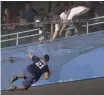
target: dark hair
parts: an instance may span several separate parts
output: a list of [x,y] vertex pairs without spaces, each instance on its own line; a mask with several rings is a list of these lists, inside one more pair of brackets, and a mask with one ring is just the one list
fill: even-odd
[[48,54],[45,54],[44,57],[45,60],[48,61],[49,61],[50,58]]
[[41,21],[44,21],[45,16],[46,17],[48,21],[49,18],[48,15],[44,14],[41,19]]
[[64,11],[68,11],[70,8],[70,7],[69,3],[66,3],[64,7]]
[[57,9],[56,9],[54,13],[54,15],[60,15],[61,12]]

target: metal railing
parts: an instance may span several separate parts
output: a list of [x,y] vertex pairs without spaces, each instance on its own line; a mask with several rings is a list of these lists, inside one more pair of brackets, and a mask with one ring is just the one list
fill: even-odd
[[[34,29],[20,32],[10,34],[2,35],[1,37],[11,36],[12,34],[12,36],[15,35],[16,35],[16,38],[9,39],[5,40],[1,40],[1,42],[5,42],[9,41],[16,40],[16,46],[18,46],[19,39],[26,38],[34,36],[41,35],[42,33],[42,29],[41,31],[39,27],[38,29]],[[32,31],[35,31],[38,30],[38,33],[33,35],[34,34],[30,35],[21,37],[19,37],[19,34],[27,33],[28,31],[28,33]]]
[[[99,25],[100,24],[104,24],[104,20],[98,20],[101,22],[98,22],[90,24],[88,23],[93,20],[104,19],[104,16],[100,16],[102,17],[97,17],[89,19],[88,21],[86,20],[84,21],[83,19],[83,22],[86,22],[86,25],[82,25],[82,27],[86,27],[86,32],[88,35],[89,31],[89,26]],[[77,27],[71,27],[69,28],[68,28],[65,30],[70,29],[75,29]]]
[[[42,30],[39,28],[35,29],[19,32],[15,33],[13,33],[4,35],[0,36],[2,37],[0,38],[5,37],[13,35],[16,35],[16,38],[9,39],[3,40],[0,41],[3,42],[4,42],[16,40],[16,46],[18,46],[19,40],[19,39],[26,38],[34,36],[41,35],[42,34]],[[100,16],[102,17],[97,17],[87,20],[81,20],[87,23],[85,24],[87,25],[82,25],[82,27],[86,27],[86,32],[88,35],[89,31],[89,26],[99,25],[100,24],[104,24],[104,20],[102,20],[99,22],[94,23],[90,24],[89,25],[89,21],[101,19],[104,19],[104,16]],[[40,31],[36,34],[24,36],[20,37],[19,34],[27,33],[28,31],[28,33],[32,31],[36,31],[36,30]],[[53,23],[51,23],[51,27],[52,31],[51,32],[53,31],[52,26],[53,28]],[[69,29],[73,29],[76,27],[72,27],[70,28],[66,28]],[[1,23],[1,25],[2,25],[2,24]]]

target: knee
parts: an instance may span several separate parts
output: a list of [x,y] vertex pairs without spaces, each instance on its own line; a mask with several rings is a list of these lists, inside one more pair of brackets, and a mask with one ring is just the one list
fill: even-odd
[[27,90],[28,88],[22,85],[19,87],[21,90]]

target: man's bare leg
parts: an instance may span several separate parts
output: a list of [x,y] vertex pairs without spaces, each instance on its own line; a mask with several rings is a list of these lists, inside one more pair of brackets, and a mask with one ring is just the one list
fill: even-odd
[[26,90],[26,87],[22,86],[17,87],[15,86],[11,86],[13,87],[9,87],[8,90],[11,91],[19,91]]
[[26,90],[26,87],[22,86],[18,86],[20,87],[16,87],[16,89],[17,91]]
[[24,78],[24,74],[22,74],[24,73],[20,74],[16,77],[20,78]]
[[86,13],[91,9],[87,8],[81,12],[80,13],[79,15],[81,15]]
[[11,81],[10,82],[11,85],[14,81],[18,80],[18,78],[24,78],[24,74],[23,73],[17,76],[12,77]]

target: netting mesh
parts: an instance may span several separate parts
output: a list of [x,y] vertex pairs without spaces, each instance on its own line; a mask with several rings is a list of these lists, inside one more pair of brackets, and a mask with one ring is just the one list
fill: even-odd
[[[88,44],[86,45],[73,48],[66,48],[68,49],[62,48],[58,49],[51,52],[51,54],[50,54],[53,59],[50,63],[51,64],[51,68],[55,69],[53,70],[57,70],[57,68],[59,68],[63,66],[63,65],[68,63],[69,62],[73,59],[80,55],[84,54],[85,53],[90,52],[90,51],[100,47],[104,46],[104,40],[103,42],[99,42],[92,44]],[[57,60],[57,63],[54,61]]]

